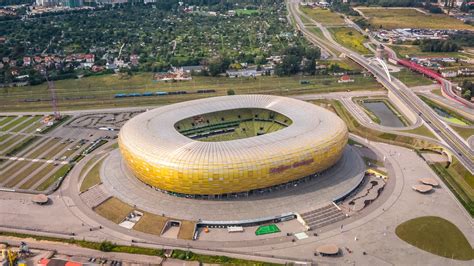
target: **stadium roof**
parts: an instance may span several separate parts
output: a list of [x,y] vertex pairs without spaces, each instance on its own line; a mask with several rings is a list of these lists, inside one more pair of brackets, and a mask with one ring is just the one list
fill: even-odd
[[[244,162],[256,160],[266,155],[270,156],[279,153],[288,154],[306,147],[324,146],[338,135],[347,133],[347,128],[343,121],[333,113],[316,105],[291,98],[263,95],[235,95],[209,98],[184,102],[154,109],[139,115],[128,121],[122,128],[120,133],[121,144],[132,148],[142,156],[161,164],[168,163],[173,167],[173,162],[184,161],[190,162],[205,159],[209,163],[221,163],[229,159]],[[216,142],[206,142],[190,139],[179,132],[174,128],[175,123],[184,119],[203,114],[242,108],[259,108],[271,110],[283,114],[294,122],[287,127],[280,130],[263,135],[240,139]]]

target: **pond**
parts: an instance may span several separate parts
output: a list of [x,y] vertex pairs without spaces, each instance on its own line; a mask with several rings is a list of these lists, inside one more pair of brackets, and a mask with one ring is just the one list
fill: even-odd
[[379,118],[380,122],[381,125],[391,127],[403,127],[405,126],[399,117],[389,108],[385,102],[381,101],[374,101],[370,102],[363,102],[363,105],[376,116]]
[[445,120],[452,123],[460,125],[468,125],[463,121],[453,116],[444,110],[435,106],[431,106],[434,111]]

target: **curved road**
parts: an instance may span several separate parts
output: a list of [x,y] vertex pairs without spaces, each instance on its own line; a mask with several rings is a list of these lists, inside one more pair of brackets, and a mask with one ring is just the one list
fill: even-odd
[[310,41],[318,45],[322,44],[327,49],[331,48],[339,51],[363,67],[375,76],[380,83],[412,111],[420,116],[424,121],[446,145],[450,147],[453,154],[472,174],[474,171],[473,152],[466,141],[463,139],[444,122],[439,119],[435,112],[420,99],[404,84],[398,80],[392,77],[390,81],[381,67],[371,64],[368,59],[353,51],[344,47],[335,41],[329,31],[319,23],[313,21],[321,30],[326,40],[320,38],[305,28],[305,26],[299,18],[301,16],[311,20],[299,10],[299,4],[300,0],[289,0],[288,6],[290,12],[298,23],[297,27],[304,35]]

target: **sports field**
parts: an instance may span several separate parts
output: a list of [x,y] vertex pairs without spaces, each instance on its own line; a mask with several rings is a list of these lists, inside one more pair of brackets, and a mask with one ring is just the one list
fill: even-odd
[[301,11],[308,15],[309,16],[314,20],[326,26],[340,26],[345,25],[345,22],[341,15],[328,9],[314,8],[305,7],[301,7]]
[[[332,91],[363,90],[383,89],[372,77],[354,76],[355,82],[342,84],[337,82],[338,77],[330,76],[301,76],[281,77],[265,76],[254,78],[207,77],[195,76],[192,81],[178,82],[156,82],[152,80],[153,73],[137,73],[125,79],[119,75],[108,75],[96,76],[79,79],[74,79],[55,81],[55,86],[60,110],[90,109],[168,104],[193,99],[222,95],[226,95],[228,89],[232,89],[238,94],[252,94],[259,93],[263,94],[286,95],[313,93],[324,93]],[[1,88],[0,108],[5,111],[28,111],[33,109],[38,111],[51,109],[50,96],[46,83],[36,86],[29,86],[7,89]],[[181,95],[170,95],[158,97],[132,97],[117,99],[113,95],[120,93],[138,93],[162,91],[176,91],[185,90],[189,94]],[[213,89],[216,93],[194,93],[200,89]],[[300,85],[300,79],[309,80],[310,84]]]
[[375,28],[381,27],[386,29],[405,28],[416,28],[439,29],[463,29],[474,30],[474,26],[472,26],[465,24],[461,21],[444,14],[425,14],[413,9],[409,9],[405,8],[401,9],[391,8],[358,8],[365,16],[369,17],[369,23]]
[[459,260],[469,260],[474,259],[474,251],[463,233],[453,224],[447,220],[439,217],[429,216],[420,217],[404,222],[397,227],[395,232],[399,238],[416,247],[431,253],[444,257]]
[[258,228],[255,233],[257,236],[262,235],[276,233],[280,232],[280,229],[275,224],[271,224],[269,225],[265,225],[258,227]]
[[353,28],[345,27],[338,27],[336,28],[331,28],[329,29],[332,34],[337,42],[350,49],[361,54],[371,54],[373,53],[362,44],[367,41],[365,36],[361,34]]

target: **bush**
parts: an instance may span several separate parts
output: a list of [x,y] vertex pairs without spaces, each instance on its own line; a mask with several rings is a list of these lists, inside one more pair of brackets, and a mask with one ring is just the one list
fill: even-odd
[[116,246],[116,245],[109,241],[104,241],[100,243],[99,250],[103,251],[104,252],[111,252]]

